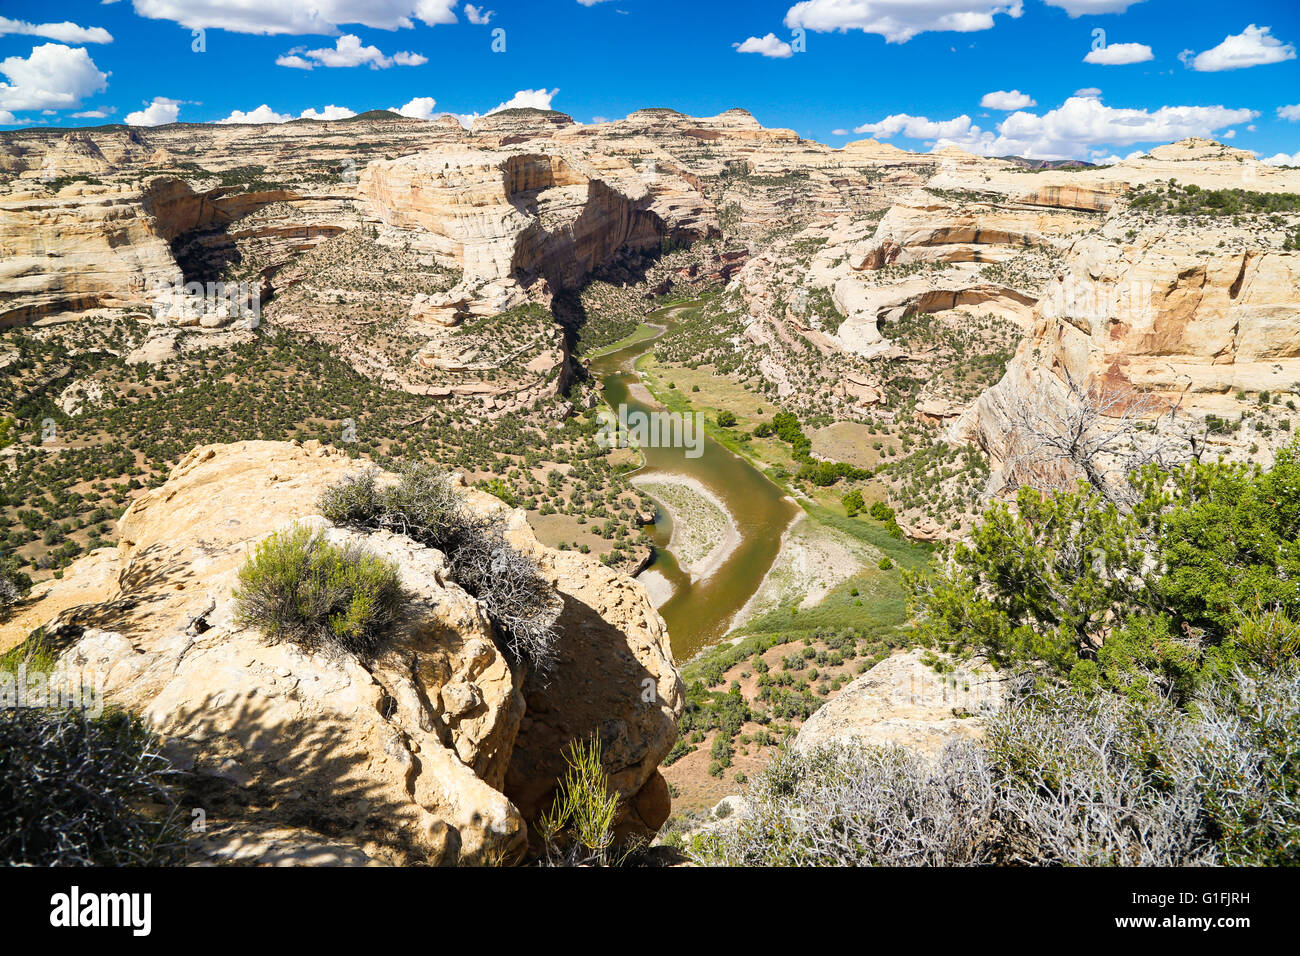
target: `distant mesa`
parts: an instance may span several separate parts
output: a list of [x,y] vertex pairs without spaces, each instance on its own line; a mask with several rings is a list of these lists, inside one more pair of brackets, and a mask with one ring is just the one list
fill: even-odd
[[501,110],[478,117],[474,120],[472,128],[474,133],[506,133],[526,130],[534,130],[539,126],[548,126],[554,128],[570,127],[577,125],[572,117],[562,112],[528,107],[518,107]]

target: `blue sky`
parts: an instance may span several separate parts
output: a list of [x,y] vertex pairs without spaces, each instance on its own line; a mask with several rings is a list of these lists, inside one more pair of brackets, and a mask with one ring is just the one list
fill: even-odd
[[249,115],[265,119],[393,107],[418,115],[485,113],[504,104],[549,105],[583,122],[623,116],[642,106],[668,106],[700,116],[744,106],[763,123],[835,145],[872,135],[912,150],[953,144],[980,153],[1104,159],[1191,134],[1214,137],[1268,158],[1300,160],[1300,4],[1292,0],[822,0],[722,3],[702,0],[489,0],[478,6],[443,0],[142,0],[49,2],[0,0],[0,126],[219,121]]

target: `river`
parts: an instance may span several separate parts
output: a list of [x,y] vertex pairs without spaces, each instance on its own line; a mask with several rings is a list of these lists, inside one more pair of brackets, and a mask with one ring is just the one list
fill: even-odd
[[[668,547],[672,537],[672,520],[661,504],[653,532],[655,556],[648,569],[663,575],[673,587],[672,595],[659,609],[668,627],[676,660],[684,661],[725,635],[732,620],[757,590],[779,551],[782,535],[800,510],[784,491],[743,458],[706,437],[700,457],[689,457],[685,447],[643,447],[644,463],[634,476],[671,475],[693,478],[708,488],[724,505],[738,526],[739,542],[722,564],[710,575],[694,580],[682,569]],[[634,366],[683,310],[690,308],[689,304],[661,309],[647,317],[647,323],[661,328],[657,335],[592,359],[590,371],[604,383],[604,396],[609,405],[642,412],[663,411],[643,387]]]

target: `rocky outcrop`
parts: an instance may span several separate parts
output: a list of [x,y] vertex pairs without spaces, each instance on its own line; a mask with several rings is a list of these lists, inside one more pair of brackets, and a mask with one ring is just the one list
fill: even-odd
[[996,675],[986,667],[967,668],[960,666],[942,675],[924,662],[924,651],[914,650],[887,658],[851,683],[803,724],[794,743],[795,751],[806,752],[834,744],[881,746],[898,746],[933,758],[950,740],[980,738],[984,717],[999,708],[1004,694]]
[[1034,304],[1034,299],[1020,292],[958,272],[931,275],[878,285],[867,285],[850,276],[839,280],[832,291],[832,303],[844,318],[836,333],[838,341],[846,350],[865,356],[881,353],[890,346],[881,327],[882,322],[919,314],[933,313],[965,307],[973,310],[995,309],[1028,315]]
[[893,206],[881,220],[873,239],[849,250],[849,264],[854,271],[875,270],[885,265],[924,262],[965,262],[986,263],[1005,262],[1027,248],[1052,248],[1063,245],[1065,236],[1091,228],[1095,224],[1091,219],[1071,213],[1064,197],[1036,196],[1039,201],[1029,207],[995,202],[949,202],[919,190]]
[[514,278],[480,284],[461,283],[445,293],[419,294],[413,299],[409,312],[413,327],[423,322],[442,327],[453,327],[472,317],[486,318],[525,304],[529,300]]
[[[245,861],[261,847],[289,861],[322,853],[341,862],[506,863],[525,852],[528,822],[546,809],[564,769],[563,750],[574,740],[600,736],[612,784],[624,799],[620,830],[651,834],[666,815],[665,792],[656,770],[674,740],[684,697],[664,626],[639,584],[582,555],[550,551],[536,542],[520,511],[508,516],[515,546],[534,554],[565,602],[559,625],[562,663],[548,685],[536,686],[506,660],[482,607],[455,583],[443,554],[386,531],[366,534],[329,526],[314,510],[320,492],[356,466],[346,455],[311,444],[247,442],[196,449],[180,462],[164,485],[137,498],[119,523],[119,547],[74,564],[64,582],[46,587],[25,612],[27,624],[39,620],[65,644],[58,666],[98,676],[108,702],[139,713],[164,739],[166,751],[186,774],[186,799],[198,801],[220,839],[201,851],[216,859]],[[399,626],[373,662],[268,641],[236,619],[234,594],[239,569],[260,539],[297,523],[315,528],[330,541],[357,544],[396,563],[409,598]],[[498,500],[466,488],[473,508],[505,511]]]
[[93,177],[113,172],[115,168],[92,138],[83,131],[73,131],[64,135],[44,156],[39,174],[41,178],[46,180],[64,177],[81,176]]
[[1211,250],[1200,226],[1162,219],[1147,225],[1129,216],[1073,243],[1061,271],[1047,286],[1035,311],[1032,334],[1022,343],[1001,381],[987,392],[952,426],[953,439],[978,441],[998,463],[1014,453],[1016,408],[1053,406],[1066,402],[1065,376],[1108,393],[1145,393],[1153,415],[1177,406],[1181,415],[1234,413],[1261,392],[1289,392],[1300,379],[1300,254],[1282,250],[1283,233],[1262,234],[1254,226],[1219,224]]
[[499,145],[545,137],[561,129],[575,126],[573,118],[559,111],[523,107],[501,110],[475,118],[471,128],[475,139],[493,139]]

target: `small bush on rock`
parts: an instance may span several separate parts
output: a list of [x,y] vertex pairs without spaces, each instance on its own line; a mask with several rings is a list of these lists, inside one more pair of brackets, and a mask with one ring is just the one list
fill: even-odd
[[479,514],[468,507],[463,491],[452,482],[450,475],[425,464],[408,464],[402,468],[397,483],[381,488],[373,469],[350,475],[324,493],[319,504],[323,515],[337,524],[373,530],[383,529],[406,535],[445,554],[456,582],[482,604],[514,660],[526,662],[542,675],[551,670],[556,659],[557,622],[563,603],[532,558],[515,550],[507,541],[501,516]]
[[30,579],[25,575],[19,572],[17,563],[7,558],[0,558],[0,620],[4,620],[11,614],[14,607],[22,598],[31,585]]
[[590,742],[574,741],[566,755],[568,769],[550,810],[540,818],[538,825],[544,848],[543,863],[549,866],[616,866],[625,861],[637,846],[619,847],[615,845],[613,828],[619,805],[619,796],[611,791],[607,774],[603,768],[600,741],[593,738]]
[[288,639],[309,647],[331,647],[364,657],[372,655],[394,622],[403,597],[397,567],[354,546],[338,547],[326,542],[308,528],[298,526],[265,539],[239,573],[237,616],[243,624],[257,627],[273,640]]

